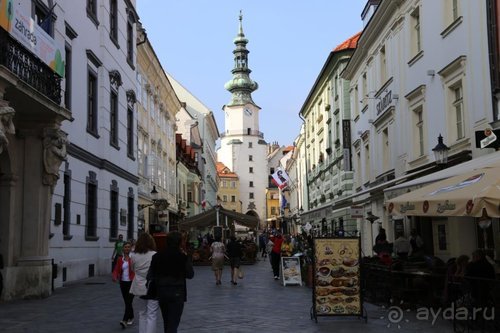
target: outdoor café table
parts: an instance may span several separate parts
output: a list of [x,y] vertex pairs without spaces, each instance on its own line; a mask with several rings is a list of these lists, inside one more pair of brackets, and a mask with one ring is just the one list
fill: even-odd
[[429,306],[435,305],[437,303],[440,296],[439,291],[443,289],[445,276],[441,274],[435,274],[431,272],[423,270],[406,270],[399,271],[394,269],[391,273],[393,277],[393,290],[392,294],[393,298],[414,307],[418,305]]

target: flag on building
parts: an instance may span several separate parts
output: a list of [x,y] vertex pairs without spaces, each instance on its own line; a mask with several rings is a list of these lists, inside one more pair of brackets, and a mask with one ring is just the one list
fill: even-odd
[[272,174],[272,179],[273,183],[281,189],[285,188],[288,185],[289,181],[289,177],[285,170],[284,171],[281,167],[277,168],[274,174]]
[[284,194],[282,194],[281,206],[281,210],[284,211],[285,207],[286,207],[288,202],[287,201]]

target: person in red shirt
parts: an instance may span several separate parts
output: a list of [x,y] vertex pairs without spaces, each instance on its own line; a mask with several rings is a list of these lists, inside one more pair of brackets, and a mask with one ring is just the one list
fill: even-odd
[[278,233],[275,238],[274,241],[274,245],[271,252],[271,263],[275,280],[279,280],[279,269],[281,254],[281,246],[283,242],[283,238],[282,238],[281,234]]

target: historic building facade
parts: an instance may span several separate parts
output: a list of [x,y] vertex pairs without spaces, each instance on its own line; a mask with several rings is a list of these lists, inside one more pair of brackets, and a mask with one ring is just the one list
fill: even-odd
[[[486,2],[417,0],[409,1],[384,1],[380,3],[367,24],[358,42],[358,46],[343,74],[344,78],[350,82],[353,164],[356,191],[350,199],[350,204],[363,207],[364,217],[360,220],[364,253],[370,253],[379,226],[386,227],[390,240],[397,229],[408,235],[410,228],[416,228],[426,240],[427,253],[448,257],[471,252],[477,244],[466,234],[476,234],[474,221],[463,222],[454,217],[444,221],[437,219],[426,221],[422,219],[389,216],[384,203],[385,199],[398,194],[388,192],[384,195],[384,189],[401,182],[435,172],[443,167],[436,164],[433,149],[438,143],[438,137],[442,136],[442,142],[449,147],[447,167],[484,155],[488,151],[476,149],[475,132],[484,130],[493,119],[486,22]],[[460,253],[434,248],[438,236],[437,229],[442,224],[449,238],[464,243]]]
[[124,234],[124,238],[137,238],[137,158],[136,71],[136,25],[138,18],[134,3],[130,1],[80,2],[58,2],[54,8],[57,18],[55,24],[56,34],[64,37],[66,74],[64,85],[65,106],[72,112],[73,121],[62,126],[68,134],[68,155],[59,172],[61,179],[54,191],[50,232],[50,243],[49,256],[54,259],[58,270],[56,285],[109,272],[114,243],[119,234]]
[[233,172],[221,162],[217,162],[217,172],[219,179],[219,189],[218,196],[220,199],[220,203],[224,209],[226,209],[240,213],[242,209],[242,203],[240,199],[240,192],[239,190],[240,186],[239,182],[239,178],[237,174]]
[[149,231],[149,224],[160,224],[168,227],[177,221],[179,209],[177,195],[176,169],[177,167],[175,137],[176,129],[176,114],[183,108],[149,40],[141,26],[138,30],[137,47],[137,74],[136,79],[138,127],[137,154],[139,183],[138,190],[138,229]]
[[[61,183],[59,169],[68,155],[68,141],[69,123],[75,116],[75,111],[63,96],[64,87],[69,78],[67,67],[65,77],[64,52],[64,39],[68,34],[68,22],[72,22],[69,17],[64,18],[62,6],[55,6],[52,16],[48,4],[41,2],[26,2],[2,1],[0,5],[0,208],[0,254],[3,258],[2,274],[4,287],[0,299],[9,300],[23,298],[44,297],[50,295],[53,276],[52,263],[54,256],[50,247],[50,240],[58,228],[61,241],[63,236],[57,226],[61,220],[51,219],[51,209],[60,207],[61,201],[51,197]],[[14,20],[30,22],[30,35],[21,35],[14,30]],[[46,47],[55,51],[44,53],[34,47],[29,37],[43,39]]]
[[217,153],[218,160],[238,175],[240,180],[240,196],[242,203],[242,213],[258,216],[261,222],[261,227],[264,227],[266,215],[266,206],[265,193],[267,186],[267,147],[263,133],[259,131],[259,117],[260,109],[252,99],[251,93],[258,88],[257,83],[251,80],[249,76],[251,71],[248,66],[248,51],[246,47],[248,41],[245,37],[242,26],[242,16],[240,15],[239,33],[234,41],[236,47],[234,51],[234,67],[232,71],[233,79],[226,83],[225,88],[231,92],[232,96],[231,101],[222,108],[225,114],[225,129],[221,136],[220,148]]
[[194,205],[200,206],[203,201],[210,206],[215,206],[217,203],[218,184],[216,179],[217,171],[216,167],[217,159],[215,148],[219,135],[218,127],[213,113],[197,98],[186,88],[174,78],[170,75],[168,75],[170,81],[177,95],[183,104],[184,108],[190,117],[189,121],[179,125],[179,129],[187,133],[187,128],[196,128],[200,135],[201,141],[197,146],[200,150],[199,159],[199,167],[202,177],[200,190],[202,195],[194,201]]
[[349,82],[340,76],[356,47],[360,32],[345,41],[331,51],[310,92],[302,107],[299,115],[304,119],[304,135],[303,149],[298,149],[305,154],[306,168],[304,186],[307,186],[307,205],[301,216],[301,223],[309,223],[316,234],[333,234],[335,230],[341,229],[351,232],[358,230],[356,221],[351,219],[349,208],[344,206],[332,207],[335,201],[349,196],[353,191],[353,174],[351,162],[351,113],[349,95]]

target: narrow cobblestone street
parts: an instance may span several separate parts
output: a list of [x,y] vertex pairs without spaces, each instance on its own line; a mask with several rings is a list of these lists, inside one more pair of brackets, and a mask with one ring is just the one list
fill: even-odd
[[[188,283],[188,299],[178,332],[355,332],[445,332],[453,332],[451,322],[439,320],[433,325],[430,321],[417,321],[412,313],[406,312],[399,324],[390,323],[387,318],[387,309],[365,303],[368,313],[367,323],[357,318],[318,317],[318,324],[310,319],[311,297],[311,289],[304,286],[281,286],[278,281],[273,280],[268,261],[259,261],[256,265],[243,267],[245,276],[236,287],[229,283],[229,268],[225,267],[222,285],[216,287],[210,266],[195,267],[195,278]],[[123,305],[118,285],[112,283],[110,277],[102,276],[67,285],[55,291],[50,298],[39,300],[25,300],[6,303],[0,303],[0,331],[11,333],[27,332],[32,333],[107,333],[123,331],[119,324],[123,311]],[[136,310],[136,321],[133,326],[124,330],[131,332],[138,332]],[[158,328],[157,333],[162,332],[162,321],[159,313]]]

